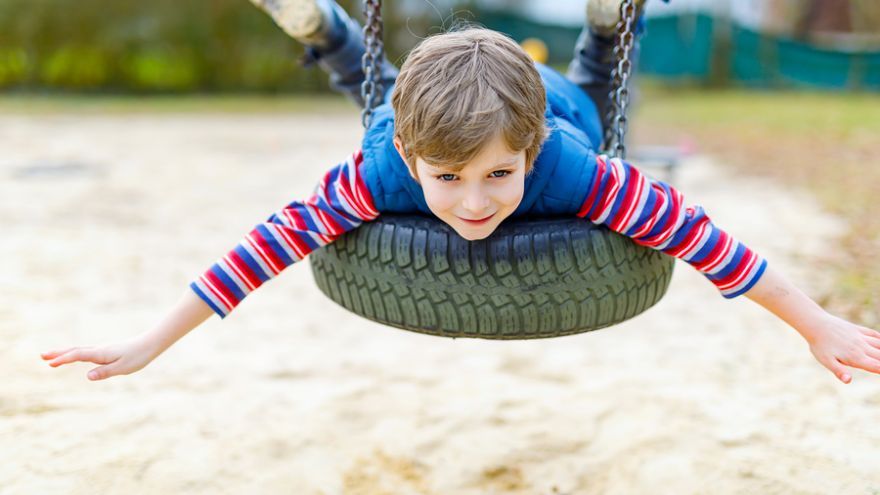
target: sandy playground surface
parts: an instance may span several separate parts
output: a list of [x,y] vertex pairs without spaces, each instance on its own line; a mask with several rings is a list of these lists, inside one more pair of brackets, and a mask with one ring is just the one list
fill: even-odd
[[[593,333],[543,341],[503,342],[440,339],[383,327],[346,312],[317,291],[308,266],[295,266],[252,296],[226,321],[213,318],[139,373],[102,382],[88,382],[86,363],[50,369],[38,353],[58,346],[106,343],[144,331],[173,303],[189,282],[258,222],[289,200],[307,195],[326,168],[341,159],[359,143],[359,121],[353,112],[327,116],[227,115],[0,116],[0,343],[0,494],[210,493],[352,494],[880,494],[880,378],[856,371],[852,385],[842,385],[813,359],[801,337],[748,301],[724,301],[699,274],[679,263],[669,294],[655,308],[623,325]],[[713,217],[815,294],[830,290],[813,255],[840,230],[809,198],[773,184],[734,175],[706,159],[689,159],[676,181],[690,199],[705,205]]]

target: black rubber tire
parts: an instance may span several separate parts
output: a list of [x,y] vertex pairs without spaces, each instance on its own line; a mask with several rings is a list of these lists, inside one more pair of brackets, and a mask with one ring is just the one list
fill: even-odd
[[655,304],[667,290],[672,275],[673,258],[637,244],[608,229],[577,218],[505,221],[487,240],[467,242],[441,221],[421,216],[382,215],[309,255],[317,285],[329,298],[358,315],[394,327],[438,336],[495,339],[526,339],[555,337],[599,329],[627,320]]

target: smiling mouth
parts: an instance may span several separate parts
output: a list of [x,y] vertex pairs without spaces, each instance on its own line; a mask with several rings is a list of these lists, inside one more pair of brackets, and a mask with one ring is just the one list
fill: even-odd
[[480,225],[484,224],[489,221],[493,216],[494,218],[494,214],[491,215],[482,219],[473,220],[460,217],[458,217],[458,218],[467,223],[471,225]]

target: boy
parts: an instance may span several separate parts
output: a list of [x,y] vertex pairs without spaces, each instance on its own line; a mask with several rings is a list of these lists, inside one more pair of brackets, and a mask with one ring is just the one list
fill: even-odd
[[[667,184],[649,180],[627,163],[595,155],[595,149],[602,139],[597,107],[607,95],[613,30],[618,3],[613,0],[589,1],[590,25],[582,34],[566,78],[531,61],[516,43],[501,34],[480,28],[431,36],[414,49],[399,72],[385,59],[380,73],[387,90],[385,104],[377,108],[360,150],[329,171],[309,201],[295,201],[249,232],[243,241],[202,275],[155,329],[121,343],[99,347],[75,347],[42,354],[52,367],[81,360],[103,365],[88,372],[89,379],[98,380],[139,370],[215,312],[223,318],[251,291],[309,253],[384,212],[416,212],[436,216],[468,241],[487,238],[504,219],[531,213],[576,215],[631,237],[634,241],[683,259],[706,275],[726,297],[747,296],[793,326],[807,341],[815,358],[845,384],[852,381],[846,365],[880,374],[880,333],[829,315],[749,249],[712,224],[701,207],[684,207],[682,195]],[[310,56],[330,74],[333,85],[362,105],[359,90],[363,77],[359,64],[364,48],[359,25],[331,0],[252,0],[267,11],[286,32],[307,45]]]

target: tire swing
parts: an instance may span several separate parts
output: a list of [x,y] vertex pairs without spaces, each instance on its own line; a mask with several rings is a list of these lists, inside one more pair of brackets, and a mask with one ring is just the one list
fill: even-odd
[[[641,313],[659,301],[669,287],[674,259],[662,253],[636,244],[628,238],[580,218],[519,219],[502,223],[488,239],[467,242],[439,219],[416,215],[381,215],[311,254],[309,259],[318,288],[331,299],[354,313],[386,325],[420,333],[453,338],[516,339],[547,338],[586,332],[614,325]],[[613,74],[612,104],[605,118],[605,148],[621,158],[625,156],[626,106],[635,13],[634,0],[622,0],[619,44],[614,48],[618,64]],[[361,120],[366,128],[379,95],[379,64],[383,56],[381,0],[365,0],[365,42],[364,69],[366,77],[362,91],[366,104]]]

